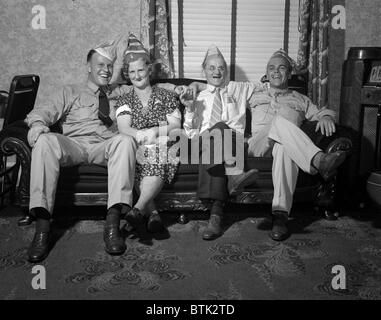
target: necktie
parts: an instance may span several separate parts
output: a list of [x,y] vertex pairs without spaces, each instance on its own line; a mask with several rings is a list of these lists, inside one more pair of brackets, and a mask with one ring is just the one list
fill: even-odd
[[108,127],[112,125],[113,123],[112,119],[109,116],[110,112],[110,108],[108,99],[103,89],[101,87],[99,90],[99,101],[98,118]]
[[222,113],[222,101],[221,97],[220,90],[219,88],[216,88],[215,93],[215,95],[212,108],[210,120],[210,127],[221,121]]

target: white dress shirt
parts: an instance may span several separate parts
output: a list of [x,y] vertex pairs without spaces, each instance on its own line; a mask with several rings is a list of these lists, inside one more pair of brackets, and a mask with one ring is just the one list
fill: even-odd
[[[226,123],[230,128],[239,133],[244,133],[246,121],[246,109],[248,101],[255,90],[256,91],[262,89],[263,84],[259,83],[243,82],[238,82],[230,81],[227,86],[221,88],[220,92],[222,101],[222,114],[221,121]],[[194,112],[185,112],[184,119],[184,128],[186,133],[189,138],[192,138],[202,133],[211,127],[210,120],[216,87],[208,84],[206,90],[200,92],[196,99]]]

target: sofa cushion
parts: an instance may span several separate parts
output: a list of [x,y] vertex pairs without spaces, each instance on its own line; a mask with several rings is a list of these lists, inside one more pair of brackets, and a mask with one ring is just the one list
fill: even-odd
[[245,166],[246,164],[247,170],[252,169],[256,169],[260,171],[270,171],[271,173],[272,167],[272,158],[264,157],[249,157],[246,161]]
[[198,164],[180,164],[177,174],[179,175],[186,174],[197,174],[198,172]]
[[[93,179],[98,180],[96,179],[104,180],[107,175],[107,166],[91,165],[80,165],[78,166],[63,168],[61,170],[60,179],[67,180],[73,179],[78,180],[79,175],[81,179]],[[198,173],[198,164],[181,164],[179,167],[178,174]]]
[[96,165],[84,164],[86,165],[82,165],[71,167],[65,167],[61,168],[61,172],[60,176],[60,180],[61,178],[65,180],[75,179],[77,180],[79,176],[83,179],[90,177],[93,179],[97,177],[104,179],[107,174],[107,167],[105,166]]
[[[81,165],[68,168],[62,168],[58,184],[60,190],[89,193],[94,192],[107,192],[107,167],[95,165]],[[198,184],[198,164],[181,164],[172,184],[164,186],[163,192],[196,192]],[[271,173],[272,163],[272,158],[257,157],[247,159],[247,165],[249,169],[255,168],[259,170],[258,179],[251,185],[246,188],[246,190],[265,189],[272,189],[272,183]],[[297,186],[300,187],[316,185],[319,182],[317,176],[312,176],[306,173],[300,172],[298,178]]]

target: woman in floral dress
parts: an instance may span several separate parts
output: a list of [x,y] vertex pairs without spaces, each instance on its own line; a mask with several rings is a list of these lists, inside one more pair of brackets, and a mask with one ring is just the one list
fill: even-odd
[[146,220],[148,232],[157,232],[163,227],[161,219],[155,207],[154,199],[166,183],[171,183],[176,173],[178,166],[178,160],[170,147],[176,142],[168,141],[168,135],[171,130],[181,128],[181,117],[178,100],[175,94],[167,90],[150,84],[150,76],[153,71],[148,54],[135,37],[132,42],[130,37],[130,44],[124,56],[122,72],[132,81],[133,90],[119,98],[116,113],[119,132],[134,136],[138,145],[135,178],[136,185],[139,193],[139,198],[135,205],[126,215],[126,219],[134,228]]

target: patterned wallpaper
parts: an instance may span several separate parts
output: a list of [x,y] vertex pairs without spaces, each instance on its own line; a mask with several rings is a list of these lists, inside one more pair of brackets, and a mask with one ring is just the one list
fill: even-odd
[[361,0],[363,1],[346,0],[347,20],[346,39],[345,44],[346,50],[346,56],[350,47],[365,46],[381,47],[381,25],[380,21],[381,11],[380,0]]
[[[0,0],[1,7],[0,16],[0,56],[2,60],[0,67],[0,90],[8,90],[12,77],[17,74],[37,73],[41,78],[38,100],[43,99],[59,84],[76,82],[86,77],[85,57],[88,50],[95,44],[105,39],[109,39],[121,34],[126,34],[130,31],[138,35],[145,34],[146,30],[141,25],[140,7],[146,5],[145,0],[13,0]],[[330,66],[331,70],[330,93],[330,104],[333,109],[338,110],[340,95],[341,73],[341,65],[350,46],[381,46],[381,25],[378,20],[381,15],[381,7],[378,0],[366,0],[362,1],[346,0],[332,0],[333,4],[341,4],[346,6],[346,30],[331,30],[331,42],[336,44],[330,48]],[[37,12],[32,12],[34,7],[40,5],[46,9],[46,29],[36,30],[32,28],[32,21]]]
[[[329,102],[328,103],[329,107],[338,113],[340,108],[341,79],[342,75],[342,64],[344,60],[345,40],[345,29],[337,29],[333,28],[331,23],[329,38],[330,43],[329,50],[329,98],[328,96]],[[337,6],[335,5],[345,6],[345,0],[331,0],[332,7]]]
[[[130,31],[140,35],[140,9],[141,1],[136,0],[29,0],[0,0],[1,4],[0,19],[0,56],[2,60],[0,67],[0,90],[9,90],[9,86],[13,76],[19,74],[37,73],[41,79],[38,100],[45,99],[54,88],[65,83],[74,83],[86,78],[86,54],[92,46],[105,40],[114,38],[121,34],[126,34]],[[41,20],[37,21],[35,17],[42,12],[32,10],[37,5],[45,7],[46,13],[46,29],[35,30],[32,26],[32,20],[42,27]]]
[[381,25],[379,21],[381,14],[380,0],[365,0],[361,1],[353,0],[332,0],[332,5],[344,5],[346,14],[346,26],[345,30],[340,29],[336,30],[331,29],[330,38],[330,71],[329,103],[331,108],[337,111],[339,110],[341,89],[342,73],[342,65],[347,56],[348,51],[350,47],[365,46],[372,46],[381,47]]

